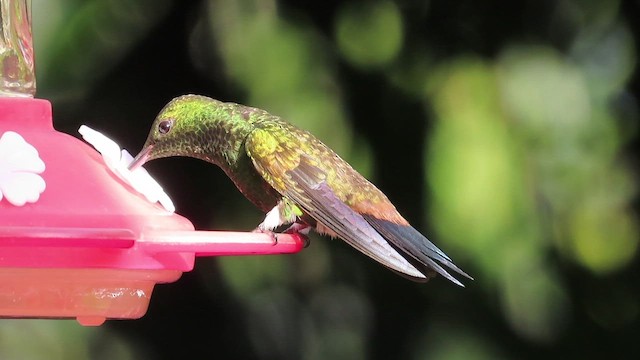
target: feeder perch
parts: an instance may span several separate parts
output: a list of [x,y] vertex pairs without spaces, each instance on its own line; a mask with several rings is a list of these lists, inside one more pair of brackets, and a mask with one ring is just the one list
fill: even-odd
[[196,231],[190,221],[147,199],[110,168],[103,157],[92,147],[76,138],[55,130],[52,123],[51,104],[46,100],[32,98],[35,91],[29,0],[1,0],[3,31],[0,47],[0,223],[0,316],[23,318],[76,318],[82,325],[100,325],[107,319],[137,319],[145,314],[155,284],[177,281],[183,272],[192,270],[197,256],[247,255],[292,253],[302,250],[303,240],[297,235],[280,234],[276,245],[268,234],[231,232]]

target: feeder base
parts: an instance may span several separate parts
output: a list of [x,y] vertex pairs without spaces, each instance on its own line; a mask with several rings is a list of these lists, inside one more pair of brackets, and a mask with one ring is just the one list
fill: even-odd
[[155,284],[173,282],[180,278],[183,272],[175,270],[135,270],[101,269],[0,268],[0,313],[3,317],[26,318],[76,318],[79,323],[86,326],[99,326],[107,319],[138,319],[146,313],[153,289]]

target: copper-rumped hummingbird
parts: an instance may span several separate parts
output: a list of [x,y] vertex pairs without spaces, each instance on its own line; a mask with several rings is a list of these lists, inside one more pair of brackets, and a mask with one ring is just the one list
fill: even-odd
[[128,167],[134,169],[150,160],[173,156],[186,156],[201,159],[221,167],[245,196],[266,214],[264,221],[256,227],[258,231],[270,232],[283,226],[290,226],[285,232],[298,232],[306,235],[311,227],[319,233],[340,238],[358,250],[387,267],[412,280],[424,282],[438,273],[458,285],[464,286],[446,271],[446,267],[467,278],[473,279],[451,262],[449,257],[407,222],[383,193],[316,137],[263,110],[232,103],[225,103],[199,95],[186,95],[175,98],[164,107],[155,119],[144,147]]

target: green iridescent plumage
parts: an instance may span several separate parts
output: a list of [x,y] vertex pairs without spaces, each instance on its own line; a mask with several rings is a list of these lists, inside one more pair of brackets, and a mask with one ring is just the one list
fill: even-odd
[[245,196],[268,215],[258,228],[271,231],[279,225],[292,224],[295,231],[313,226],[318,232],[341,238],[368,256],[397,272],[417,281],[425,281],[437,272],[457,284],[462,284],[446,271],[446,267],[466,277],[471,278],[452,263],[450,258],[412,227],[398,212],[385,195],[324,144],[312,135],[262,110],[231,103],[223,103],[203,96],[187,95],[175,99],[165,106],[156,119],[143,149],[131,166],[136,166],[153,159],[171,156],[187,156],[201,159],[220,166]]

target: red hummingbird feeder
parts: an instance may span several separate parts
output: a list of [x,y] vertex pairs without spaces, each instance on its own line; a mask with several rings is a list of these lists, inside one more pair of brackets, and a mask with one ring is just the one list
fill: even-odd
[[75,318],[82,325],[100,325],[107,319],[137,319],[145,314],[155,284],[177,281],[183,272],[192,270],[197,256],[248,255],[293,253],[302,250],[303,242],[299,235],[280,234],[276,245],[268,234],[235,232],[196,231],[190,221],[147,199],[112,170],[96,150],[74,137],[57,131],[53,128],[50,102],[33,98],[35,86],[29,0],[2,0],[2,19],[4,31],[0,52],[0,182],[0,317],[33,318]]

